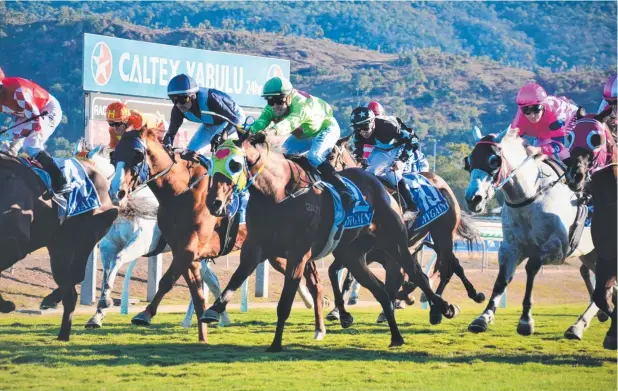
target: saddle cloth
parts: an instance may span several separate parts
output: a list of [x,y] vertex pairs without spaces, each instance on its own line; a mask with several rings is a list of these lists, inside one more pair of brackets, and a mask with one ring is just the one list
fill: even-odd
[[413,222],[412,229],[417,230],[427,225],[448,211],[450,207],[449,203],[438,189],[430,183],[428,179],[419,173],[405,173],[403,176],[412,193],[416,205],[419,211],[419,215]]
[[[67,179],[71,187],[71,191],[63,196],[58,195],[54,195],[53,199],[59,206],[58,210],[61,221],[65,219],[85,213],[98,208],[102,205],[94,185],[88,176],[84,168],[77,159],[59,159],[53,158]],[[27,159],[20,157],[20,161],[28,167],[32,168],[41,179],[47,188],[49,193],[52,194],[51,179],[49,174],[38,165]]]

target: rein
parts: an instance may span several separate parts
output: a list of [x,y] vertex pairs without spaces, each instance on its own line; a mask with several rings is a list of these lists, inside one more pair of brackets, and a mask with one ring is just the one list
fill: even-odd
[[[131,195],[141,190],[146,187],[150,183],[169,173],[175,164],[175,159],[171,158],[171,164],[166,168],[153,176],[152,176],[142,183],[135,188],[131,193]],[[142,171],[144,165],[147,165],[146,159],[146,155],[147,147],[141,138],[138,138],[139,143],[141,144],[144,150],[144,160],[140,163],[138,173]]]

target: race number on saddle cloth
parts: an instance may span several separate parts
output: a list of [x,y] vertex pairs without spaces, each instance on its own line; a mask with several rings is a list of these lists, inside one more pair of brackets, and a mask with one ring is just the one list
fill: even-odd
[[[101,207],[101,201],[94,185],[88,176],[84,168],[77,159],[53,159],[60,168],[67,179],[71,189],[69,193],[63,195],[65,196],[56,195],[52,198],[59,206],[58,210],[61,221],[90,211]],[[19,156],[19,160],[28,167],[32,168],[41,179],[51,194],[51,180],[50,175],[35,162]]]
[[[346,178],[342,178],[356,200],[352,209],[344,210],[339,194],[329,182],[320,181],[316,186],[328,189],[333,200],[334,208],[333,225],[325,248],[316,259],[320,258],[333,251],[340,239],[344,230],[367,226],[371,223],[373,216],[373,210],[364,198],[357,186]],[[220,145],[212,160],[211,176],[219,173],[231,180],[234,189],[232,206],[228,208],[228,214],[233,213],[237,207],[238,197],[242,197],[246,194],[254,179],[260,174],[260,170],[250,179],[245,156],[243,150],[231,140],[227,140]],[[245,221],[244,215],[240,218]]]
[[417,230],[425,226],[444,214],[449,210],[449,203],[438,189],[430,183],[426,177],[418,173],[408,172],[403,175],[404,179],[411,190],[415,202],[420,213],[414,221],[413,229]]

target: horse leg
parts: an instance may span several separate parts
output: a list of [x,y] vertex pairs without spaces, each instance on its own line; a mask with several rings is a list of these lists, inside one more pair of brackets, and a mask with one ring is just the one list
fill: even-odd
[[530,257],[527,262],[525,268],[527,276],[526,288],[523,303],[523,311],[518,324],[517,333],[523,336],[528,336],[534,333],[534,320],[531,315],[532,299],[532,291],[535,278],[542,265],[539,258]]
[[221,313],[225,311],[227,305],[232,298],[233,294],[254,271],[261,262],[265,261],[262,248],[258,245],[251,245],[251,237],[249,235],[243,245],[240,256],[240,263],[237,269],[233,274],[228,284],[221,294],[209,308],[202,315],[201,320],[207,323],[218,323]]
[[[313,298],[311,294],[308,290],[306,286],[301,282],[299,285],[298,293],[299,293],[307,309],[313,309]],[[273,268],[285,276],[285,271],[287,260],[284,258],[275,258],[272,260],[268,259],[270,263]],[[322,305],[327,305],[326,303]]]
[[312,254],[310,250],[299,256],[291,255],[288,259],[283,290],[277,308],[277,323],[275,336],[271,345],[266,351],[269,352],[280,352],[282,349],[282,339],[285,323],[288,319],[299,283],[303,273],[306,272],[306,264]]
[[404,340],[396,323],[394,315],[394,308],[385,286],[369,269],[366,262],[366,254],[360,254],[351,247],[355,245],[353,241],[349,246],[345,248],[337,249],[335,256],[342,258],[345,265],[355,277],[359,284],[369,290],[381,305],[390,329],[391,335],[391,340],[390,347],[400,346],[404,344]]
[[62,300],[62,293],[59,288],[54,289],[50,294],[43,298],[43,299],[40,304],[40,309],[43,310],[49,309],[53,309],[57,308],[57,304],[61,302]]
[[201,343],[207,343],[207,324],[202,321],[201,318],[205,309],[206,302],[203,290],[202,289],[202,280],[200,271],[201,267],[201,262],[198,260],[192,262],[189,268],[183,271],[183,276],[189,288],[191,295],[194,308],[198,321],[198,341]]
[[[395,309],[395,298],[400,287],[401,287],[403,280],[403,275],[401,271],[401,267],[396,262],[392,261],[388,261],[383,263],[383,267],[385,268],[385,288],[393,306]],[[376,323],[383,323],[387,321],[385,313],[381,312],[378,317]]]
[[75,286],[71,286],[64,294],[62,299],[63,307],[63,314],[60,332],[58,336],[58,340],[65,341],[69,340],[71,331],[73,314],[76,306],[77,300],[77,292]]
[[117,274],[123,262],[119,262],[118,249],[116,245],[113,241],[104,239],[100,243],[99,247],[101,255],[101,259],[103,266],[103,275],[101,285],[101,293],[95,314],[87,322],[84,327],[87,328],[100,328],[105,315],[105,310],[113,306],[113,301],[110,294]]
[[307,262],[304,273],[305,279],[307,282],[307,287],[313,298],[315,321],[315,330],[314,339],[320,341],[324,338],[326,331],[322,315],[323,307],[323,290],[320,283],[319,276],[315,262]]
[[343,269],[344,266],[336,256],[328,271],[329,277],[333,291],[334,297],[334,309],[327,314],[326,319],[332,321],[340,321],[342,328],[348,328],[353,324],[354,320],[353,316],[345,310],[345,304],[342,291],[340,289],[339,285],[338,272]]
[[190,266],[193,261],[194,257],[193,253],[186,250],[182,250],[182,253],[174,253],[174,257],[169,267],[160,280],[156,294],[145,310],[134,316],[131,320],[132,324],[136,325],[145,326],[150,325],[153,317],[156,316],[158,307],[163,298],[173,287],[176,282]]
[[[214,274],[208,265],[208,261],[202,261],[201,273],[201,277],[203,281],[204,281],[215,298],[220,296],[222,292],[218,277]],[[228,326],[232,323],[226,310],[221,315],[221,319],[218,326],[224,327]]]
[[617,350],[616,319],[616,306],[614,305],[613,290],[613,286],[616,282],[616,258],[611,259],[598,257],[595,270],[596,282],[593,294],[593,300],[600,310],[610,315],[611,324],[603,342],[603,347],[612,350]]
[[[585,283],[588,292],[590,296],[591,304],[593,303],[592,297],[594,290],[594,285],[593,285],[589,267],[586,264],[582,263],[580,270],[580,274]],[[600,322],[606,322],[610,317],[602,311],[599,310],[596,315]],[[583,263],[585,258],[590,256],[592,254],[588,254],[580,258]],[[595,256],[595,265],[596,263],[596,251],[594,252]],[[589,324],[584,328],[587,329]],[[588,308],[590,309],[590,305]],[[588,323],[590,322],[588,319]]]
[[594,301],[591,301],[589,305],[583,314],[579,316],[576,322],[571,326],[567,330],[564,335],[566,339],[573,339],[582,340],[584,331],[589,328],[591,321],[595,314],[601,313],[598,308]]
[[509,243],[503,242],[499,251],[499,273],[494,284],[492,295],[483,313],[478,317],[472,321],[468,328],[469,331],[474,333],[485,332],[488,328],[488,324],[494,322],[497,305],[514,275],[517,265],[522,262],[524,257],[518,249]]

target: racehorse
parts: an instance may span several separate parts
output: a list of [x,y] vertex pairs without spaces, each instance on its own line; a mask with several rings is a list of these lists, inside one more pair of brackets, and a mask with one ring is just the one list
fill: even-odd
[[[230,300],[233,293],[264,259],[274,257],[283,257],[287,258],[286,278],[277,310],[278,320],[274,339],[267,351],[272,352],[281,351],[284,326],[289,315],[297,286],[303,273],[307,275],[307,267],[314,267],[313,258],[320,256],[327,244],[334,248],[333,255],[351,271],[361,285],[369,289],[381,305],[386,315],[391,333],[391,346],[398,346],[405,343],[394,318],[390,299],[382,284],[368,269],[365,259],[367,253],[374,247],[382,248],[386,254],[398,262],[425,293],[434,306],[448,318],[456,316],[458,310],[431,291],[428,280],[408,250],[406,229],[401,218],[391,204],[391,199],[375,176],[360,169],[343,170],[340,174],[354,183],[360,190],[373,211],[369,224],[359,228],[351,228],[333,236],[335,202],[328,192],[314,187],[306,170],[299,163],[285,158],[282,153],[272,150],[264,132],[252,135],[245,133],[240,140],[233,141],[229,140],[218,150],[214,160],[214,168],[207,200],[208,207],[214,215],[223,216],[238,183],[245,183],[251,195],[247,211],[247,237],[242,247],[239,266],[223,293],[205,313],[203,319],[209,322],[216,322]],[[332,239],[338,236],[341,240],[335,245]],[[239,178],[234,184],[230,178]]]
[[[198,321],[198,340],[204,344],[207,340],[207,325],[200,320],[205,307],[205,299],[203,294],[200,271],[202,258],[214,258],[239,248],[246,236],[246,225],[238,225],[238,235],[233,234],[234,229],[232,218],[211,216],[205,204],[209,179],[208,172],[202,165],[182,160],[178,154],[169,154],[160,143],[155,130],[145,129],[125,133],[119,142],[114,153],[115,175],[110,188],[110,196],[113,202],[118,205],[127,202],[127,196],[145,186],[149,186],[159,202],[158,224],[164,238],[170,247],[173,255],[172,263],[160,280],[159,287],[152,301],[145,309],[131,320],[135,325],[148,325],[156,314],[158,306],[166,293],[170,291],[177,280],[182,274],[190,290]],[[307,279],[307,285],[315,303],[319,302],[321,307],[316,306],[315,311],[321,311],[322,291],[318,283],[317,269],[313,268]],[[274,268],[283,274],[285,269],[285,259],[277,259],[271,258],[270,261]]]
[[616,155],[616,144],[603,118],[599,115],[581,119],[576,123],[571,138],[571,154],[569,168],[566,175],[570,189],[577,192],[583,192],[588,185],[594,206],[591,226],[592,238],[598,257],[595,271],[596,281],[594,292],[592,296],[595,304],[605,313],[610,315],[611,324],[603,343],[604,348],[616,350],[617,346],[616,309],[616,296],[612,297],[612,288],[616,284],[617,254],[618,247],[617,240],[617,189],[618,159]]
[[509,128],[497,135],[493,134],[482,137],[477,129],[473,134],[477,142],[471,154],[465,158],[465,167],[470,173],[470,182],[465,194],[465,199],[470,210],[479,213],[500,188],[505,198],[505,204],[502,209],[502,219],[503,241],[499,250],[499,273],[495,282],[491,298],[484,312],[469,325],[468,330],[476,333],[486,331],[489,323],[494,321],[497,304],[514,275],[516,267],[528,257],[526,265],[527,280],[522,313],[516,331],[521,335],[528,336],[534,332],[534,320],[531,315],[533,282],[542,265],[563,264],[567,256],[577,256],[590,268],[594,267],[596,256],[590,236],[590,230],[585,228],[576,248],[570,241],[569,229],[576,219],[579,200],[565,184],[561,183],[559,175],[549,166],[533,155],[528,156],[517,130]]
[[[71,217],[62,222],[59,216],[59,207],[51,198],[45,184],[32,169],[26,166],[17,158],[0,152],[0,188],[2,192],[0,199],[0,208],[3,212],[0,218],[0,272],[7,269],[31,252],[46,246],[50,256],[52,275],[59,288],[59,292],[64,308],[62,322],[58,339],[69,341],[73,314],[77,300],[76,286],[84,279],[87,260],[96,243],[106,234],[118,214],[108,195],[109,182],[90,164],[86,162],[82,163],[85,173],[95,186],[100,202],[100,207]],[[14,303],[3,299],[0,294],[0,312],[8,313],[15,309]]]
[[[478,303],[485,301],[485,295],[481,292],[477,292],[473,285],[467,278],[461,265],[453,250],[456,236],[465,239],[470,247],[473,243],[481,241],[480,236],[474,228],[471,220],[467,215],[463,214],[454,194],[446,182],[437,174],[426,172],[421,173],[442,194],[449,204],[448,211],[420,229],[415,229],[413,224],[408,224],[407,230],[409,239],[408,246],[413,249],[414,257],[423,245],[423,240],[430,233],[434,243],[424,242],[433,249],[437,255],[434,272],[429,279],[440,278],[440,282],[436,290],[436,294],[442,295],[454,272],[460,278],[467,292],[469,298]],[[353,324],[353,317],[345,310],[343,296],[346,290],[340,291],[336,273],[344,266],[339,262],[334,262],[329,269],[329,274],[335,297],[335,308],[332,312],[337,311],[342,327],[347,328]],[[381,263],[387,271],[387,285],[391,299],[395,299],[396,290],[401,286],[401,278],[394,274],[388,276],[390,272],[399,274],[399,269],[386,265],[388,258],[384,258],[379,252],[373,251],[368,254],[367,259],[368,263],[375,261]],[[341,139],[331,154],[330,159],[335,168],[339,170],[359,166],[345,146],[346,139]],[[405,284],[403,291],[398,294],[399,297],[407,297],[417,287],[413,284]],[[441,313],[434,311],[430,311],[430,324],[440,324],[442,318]],[[389,193],[394,194],[395,190],[387,181],[382,181]],[[378,319],[382,321],[382,313]]]

